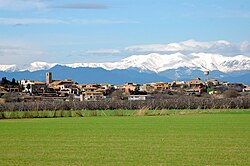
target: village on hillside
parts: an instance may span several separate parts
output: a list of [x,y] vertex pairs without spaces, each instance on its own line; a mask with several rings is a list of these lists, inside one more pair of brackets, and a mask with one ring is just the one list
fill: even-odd
[[0,103],[7,102],[26,101],[40,101],[44,100],[49,101],[59,100],[66,101],[87,101],[110,100],[136,100],[159,99],[164,99],[172,97],[184,96],[207,97],[211,96],[220,98],[227,97],[236,97],[242,95],[250,95],[250,86],[240,83],[232,83],[220,81],[213,79],[207,79],[204,81],[200,78],[195,78],[186,82],[182,81],[164,82],[155,82],[144,84],[130,83],[126,83],[122,85],[106,84],[92,83],[94,84],[81,84],[69,79],[61,80],[53,80],[52,73],[47,71],[46,76],[46,82],[42,82],[31,80],[23,80],[17,81],[13,78],[10,82],[5,76],[0,82]]

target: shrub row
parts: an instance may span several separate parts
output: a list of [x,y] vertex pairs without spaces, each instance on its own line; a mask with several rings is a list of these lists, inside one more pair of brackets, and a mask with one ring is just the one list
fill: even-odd
[[11,111],[31,111],[62,110],[145,110],[150,110],[173,109],[222,109],[237,108],[246,109],[250,108],[250,97],[231,98],[223,99],[209,98],[187,97],[179,97],[181,98],[176,98],[160,100],[133,101],[122,100],[116,101],[107,100],[101,101],[91,101],[75,102],[53,101],[28,102],[22,102],[4,103],[0,104],[0,112]]

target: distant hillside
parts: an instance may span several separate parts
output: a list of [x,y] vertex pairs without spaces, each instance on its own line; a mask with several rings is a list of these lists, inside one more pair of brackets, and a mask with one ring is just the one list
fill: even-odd
[[0,77],[6,77],[10,79],[14,78],[18,80],[25,79],[30,79],[34,80],[45,81],[45,74],[49,71],[53,73],[53,79],[72,79],[77,82],[82,83],[103,83],[122,84],[126,82],[145,83],[154,82],[158,81],[169,82],[174,80],[178,80],[187,81],[194,78],[208,79],[213,78],[217,79],[220,81],[239,82],[244,83],[250,85],[250,70],[234,71],[235,72],[224,73],[220,71],[216,70],[210,72],[209,76],[205,77],[202,71],[198,70],[193,70],[188,68],[184,68],[172,69],[168,70],[158,73],[148,71],[142,72],[135,68],[125,69],[106,70],[102,68],[95,68],[83,67],[73,68],[65,66],[57,65],[48,70],[40,70],[32,72],[30,71],[16,71],[12,72],[10,71],[6,72],[0,71]]
[[101,68],[90,68],[86,67],[86,68],[82,67],[78,68],[72,68],[64,66],[57,65],[52,68],[48,70],[41,70],[32,72],[28,71],[5,72],[0,72],[0,77],[14,78],[18,80],[25,79],[30,79],[34,80],[45,81],[45,74],[49,71],[53,73],[53,79],[57,80],[62,79],[72,79],[77,82],[82,83],[103,83],[122,84],[126,82],[144,83],[158,81],[167,81],[165,82],[171,81],[171,80],[165,77],[160,76],[155,73],[142,73],[138,71],[134,70],[113,70],[109,71]]

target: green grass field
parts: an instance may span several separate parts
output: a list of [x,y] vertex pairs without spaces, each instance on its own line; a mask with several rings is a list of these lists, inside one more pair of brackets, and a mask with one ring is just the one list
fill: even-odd
[[0,120],[0,165],[95,165],[250,165],[250,115],[249,111],[235,112],[221,112],[214,114],[196,114],[182,115],[160,116],[113,116],[66,118],[23,119]]

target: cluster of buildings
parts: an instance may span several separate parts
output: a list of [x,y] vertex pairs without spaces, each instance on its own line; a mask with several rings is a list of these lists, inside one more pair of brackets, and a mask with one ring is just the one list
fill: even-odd
[[62,80],[52,80],[52,73],[48,72],[46,75],[46,82],[41,82],[30,80],[23,80],[19,81],[19,87],[11,87],[0,86],[0,98],[5,94],[12,92],[15,92],[22,96],[24,101],[33,100],[65,100],[92,101],[109,99],[116,100],[122,99],[125,100],[145,100],[156,96],[163,95],[171,96],[176,95],[187,95],[202,96],[203,94],[216,95],[223,93],[225,90],[232,89],[238,92],[243,93],[250,93],[250,86],[239,83],[235,83],[221,82],[215,79],[211,79],[204,82],[199,78],[195,78],[186,82],[182,81],[164,82],[156,82],[144,84],[126,83],[122,85],[106,84],[81,84],[77,83],[72,80],[68,79]]

